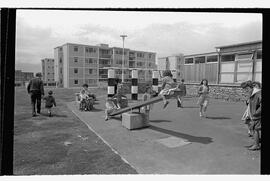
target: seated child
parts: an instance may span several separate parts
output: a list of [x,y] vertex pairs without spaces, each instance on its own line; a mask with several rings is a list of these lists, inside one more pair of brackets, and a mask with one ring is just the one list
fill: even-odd
[[87,94],[85,90],[82,90],[80,93],[80,110],[84,110],[85,111],[89,110],[90,100],[90,98]]
[[95,94],[91,94],[89,90],[88,89],[88,84],[83,84],[83,89],[81,90],[84,90],[86,94],[90,97],[95,101],[96,101],[96,97]]
[[56,106],[55,98],[51,95],[54,93],[50,90],[48,93],[48,96],[47,96],[43,98],[45,101],[45,108],[47,108],[49,116],[50,117],[52,117],[51,111],[51,107],[52,109],[53,105]]
[[159,94],[160,95],[162,96],[164,105],[163,108],[167,108],[165,107],[167,106],[169,102],[166,98],[165,96],[169,95],[174,92],[173,91],[177,89],[176,84],[172,78],[172,74],[170,70],[165,70],[163,74],[164,77],[162,81],[162,87],[161,87],[162,89]]
[[106,107],[105,112],[106,118],[105,116],[105,121],[106,121],[110,118],[109,114],[118,109],[119,109],[121,108],[117,106],[114,102],[113,98],[109,97],[106,99],[106,103],[105,105]]

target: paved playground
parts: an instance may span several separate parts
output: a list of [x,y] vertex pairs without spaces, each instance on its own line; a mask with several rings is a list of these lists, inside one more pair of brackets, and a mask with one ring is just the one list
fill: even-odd
[[229,102],[221,100],[211,99],[206,118],[200,118],[198,108],[196,104],[197,97],[186,97],[184,100],[184,108],[176,108],[176,100],[170,100],[170,103],[166,109],[162,109],[163,105],[162,102],[156,103],[150,115],[150,126],[146,128],[136,129],[131,131],[122,126],[120,118],[112,119],[108,121],[104,121],[105,97],[100,97],[100,104],[96,105],[97,110],[93,112],[82,112],[78,110],[75,102],[68,102],[67,105],[69,109],[107,144],[124,160],[128,162],[140,174],[260,174],[260,151],[249,151],[245,146],[250,145],[252,140],[247,135],[246,127],[240,119],[245,109],[245,104],[241,102]]

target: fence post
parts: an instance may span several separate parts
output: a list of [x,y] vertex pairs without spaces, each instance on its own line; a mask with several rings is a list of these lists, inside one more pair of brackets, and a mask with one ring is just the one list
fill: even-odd
[[131,92],[131,96],[132,100],[138,100],[138,71],[137,69],[133,69],[132,72],[132,77]]
[[108,86],[107,91],[108,89],[107,96],[110,97],[114,96],[115,92],[115,70],[113,69],[108,69]]

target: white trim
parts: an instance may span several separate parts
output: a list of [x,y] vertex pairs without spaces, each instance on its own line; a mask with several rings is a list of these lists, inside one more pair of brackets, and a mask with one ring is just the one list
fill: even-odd
[[114,94],[115,93],[114,86],[108,86],[107,90],[107,94]]
[[134,94],[138,94],[138,86],[131,86],[131,93]]
[[206,64],[218,64],[218,60],[217,62],[206,62]]

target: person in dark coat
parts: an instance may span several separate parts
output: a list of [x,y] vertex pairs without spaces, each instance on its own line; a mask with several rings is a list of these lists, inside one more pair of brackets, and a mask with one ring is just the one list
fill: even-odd
[[251,131],[253,131],[253,135],[254,143],[251,145],[250,145],[248,149],[253,151],[258,150],[260,150],[260,145],[259,143],[261,127],[261,108],[262,106],[261,89],[260,89],[253,84],[249,82],[241,84],[242,89],[246,89],[251,92],[252,89],[252,92],[249,97],[248,102],[247,116],[249,117],[251,121],[249,126]]
[[[41,73],[36,73],[36,77],[30,80],[29,85],[28,83],[27,90],[28,94],[30,94],[31,98],[32,112],[32,116],[34,117],[38,114],[40,114],[41,106],[41,98],[44,94],[43,80],[42,82],[41,77],[42,77]],[[36,110],[35,108],[36,106]]]
[[52,117],[51,108],[54,106],[56,106],[55,98],[51,95],[54,93],[50,90],[48,93],[48,96],[47,96],[43,98],[45,101],[45,108],[47,108],[49,116],[50,117]]

